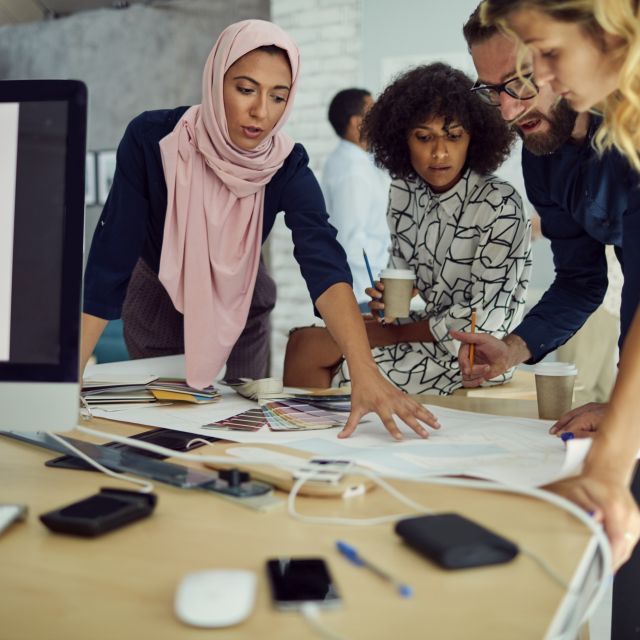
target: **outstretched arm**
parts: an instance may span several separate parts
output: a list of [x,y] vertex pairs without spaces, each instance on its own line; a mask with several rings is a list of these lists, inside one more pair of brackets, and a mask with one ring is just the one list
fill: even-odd
[[82,313],[81,324],[81,349],[80,372],[82,374],[93,351],[108,322],[109,321],[86,313]]
[[602,522],[612,545],[616,568],[627,560],[640,537],[640,513],[629,488],[640,444],[640,409],[637,398],[640,387],[640,314],[636,313],[630,330],[627,336],[621,358],[618,377],[604,418],[595,437],[581,475],[556,484],[549,487],[595,514]]
[[350,286],[345,283],[336,283],[327,289],[316,301],[316,306],[325,321],[329,331],[347,360],[352,382],[352,407],[348,422],[339,437],[348,437],[354,432],[360,419],[369,412],[376,412],[392,436],[399,440],[402,436],[394,418],[394,414],[422,437],[427,437],[428,433],[421,422],[435,428],[440,426],[435,416],[421,405],[387,381],[380,373],[372,357],[365,327]]

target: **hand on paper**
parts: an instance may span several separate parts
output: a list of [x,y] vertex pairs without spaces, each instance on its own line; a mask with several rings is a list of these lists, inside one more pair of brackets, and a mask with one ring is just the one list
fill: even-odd
[[589,512],[593,513],[595,518],[602,523],[612,547],[614,571],[618,569],[630,556],[640,536],[640,512],[631,493],[625,483],[595,473],[585,472],[580,476],[557,482],[544,488],[559,494],[577,504]]
[[607,403],[598,403],[592,402],[573,409],[565,414],[550,428],[549,433],[556,435],[560,435],[565,432],[569,432],[573,433],[575,437],[593,437],[597,431],[599,425],[603,418],[607,408]]
[[398,417],[422,438],[428,438],[428,432],[423,423],[435,429],[441,428],[436,417],[423,406],[391,384],[376,369],[357,377],[353,374],[352,381],[351,411],[348,421],[338,437],[343,438],[349,437],[355,430],[361,418],[368,413],[373,412],[377,413],[390,434],[397,440],[402,440],[403,436],[393,416]]

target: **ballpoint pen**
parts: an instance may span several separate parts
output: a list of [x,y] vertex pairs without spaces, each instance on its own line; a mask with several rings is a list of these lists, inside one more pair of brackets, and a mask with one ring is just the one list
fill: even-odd
[[352,563],[357,566],[365,567],[381,578],[391,583],[400,595],[406,598],[412,596],[413,592],[411,587],[396,580],[386,572],[370,562],[362,558],[355,548],[342,541],[338,540],[336,543],[336,547],[340,553],[346,557]]
[[[376,290],[373,274],[371,270],[370,264],[365,250],[363,248],[363,256],[368,274],[372,288]],[[377,312],[382,321],[383,326],[385,325],[384,318],[384,310],[378,310]]]

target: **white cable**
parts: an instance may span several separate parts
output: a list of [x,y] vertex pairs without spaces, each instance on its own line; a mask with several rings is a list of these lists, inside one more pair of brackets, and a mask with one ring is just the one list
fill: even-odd
[[[306,481],[315,478],[314,474],[307,477],[302,477],[295,482],[289,493],[288,502],[288,512],[290,516],[302,522],[314,524],[332,524],[356,526],[369,526],[391,522],[415,515],[414,513],[394,514],[369,518],[351,518],[312,516],[300,514],[295,508],[295,500],[300,490]],[[408,506],[415,511],[422,513],[433,513],[432,509],[416,502],[403,494],[375,473],[368,469],[360,466],[356,466],[358,474],[368,477],[399,501]],[[322,471],[318,469],[317,476],[321,475]]]
[[83,395],[81,393],[80,400],[82,405],[81,414],[83,420],[90,421],[94,417],[91,409],[89,404]]
[[[262,458],[244,458],[240,459],[236,457],[225,455],[211,456],[177,451],[169,448],[147,442],[113,434],[108,433],[77,425],[76,430],[99,438],[116,442],[162,455],[168,457],[193,461],[232,465],[237,466],[243,466],[247,464],[258,464],[294,470],[299,468],[299,464],[294,464],[288,465],[279,461],[277,464],[271,463]],[[191,439],[190,443],[195,442]]]
[[124,480],[143,487],[140,491],[142,493],[149,493],[153,491],[154,487],[153,483],[135,478],[121,473],[115,472],[107,468],[86,454],[64,439],[54,433],[48,432],[48,435],[71,451],[76,456],[80,458],[103,473],[119,480]]
[[324,625],[320,619],[320,608],[314,603],[310,602],[306,602],[301,605],[300,612],[312,628],[320,635],[327,640],[345,640],[344,636],[338,634]]

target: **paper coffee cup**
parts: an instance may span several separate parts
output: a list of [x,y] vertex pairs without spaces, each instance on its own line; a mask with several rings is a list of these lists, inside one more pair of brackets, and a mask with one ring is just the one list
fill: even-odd
[[556,420],[571,409],[575,379],[577,374],[577,368],[573,363],[553,362],[545,362],[535,365],[534,369],[539,419]]
[[415,279],[415,272],[407,269],[396,269],[388,268],[383,270],[380,275],[380,279],[384,287],[382,301],[384,304],[384,315],[392,318],[404,318],[409,316],[410,305]]

